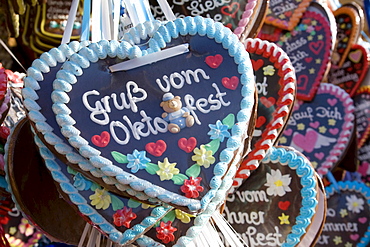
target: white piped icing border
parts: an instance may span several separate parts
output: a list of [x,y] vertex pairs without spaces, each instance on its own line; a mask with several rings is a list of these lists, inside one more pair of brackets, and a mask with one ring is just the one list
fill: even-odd
[[253,147],[252,151],[248,154],[246,159],[242,163],[234,179],[233,189],[240,187],[243,181],[249,177],[251,170],[257,169],[261,160],[265,157],[268,151],[274,144],[287,120],[287,116],[289,116],[291,110],[295,99],[296,85],[296,79],[294,67],[291,63],[289,58],[285,52],[275,44],[270,42],[261,40],[257,38],[255,39],[248,38],[244,43],[247,51],[251,53],[256,53],[276,63],[280,64],[283,76],[280,83],[282,88],[279,90],[279,94],[282,98],[281,101],[274,111],[272,123],[270,123],[266,128],[267,134],[258,141],[258,147]]
[[[89,57],[89,53],[84,48],[91,43],[89,42],[81,42],[73,41],[70,43],[61,45],[57,48],[54,48],[49,51],[42,54],[39,59],[34,60],[31,67],[27,71],[27,75],[24,79],[24,87],[22,90],[22,95],[24,99],[24,105],[28,112],[29,119],[35,123],[36,130],[44,135],[44,139],[48,144],[53,146],[61,155],[65,155],[69,163],[78,165],[83,170],[89,172],[95,177],[100,178],[107,184],[112,185],[114,184],[117,189],[125,192],[141,200],[151,200],[148,196],[143,193],[134,190],[129,187],[117,183],[114,179],[107,176],[98,168],[93,167],[88,161],[79,154],[65,141],[64,141],[55,134],[55,130],[48,124],[48,120],[40,113],[41,107],[37,102],[39,98],[38,92],[41,88],[43,83],[53,83],[44,81],[44,74],[49,73],[51,68],[56,67],[60,63],[64,63],[74,54],[81,50],[81,53]],[[100,51],[102,46],[107,46],[108,41],[103,40],[92,47]],[[61,72],[60,72],[60,76],[69,76]],[[111,41],[116,44],[117,44],[117,41]]]
[[[121,185],[128,185],[132,188],[142,191],[150,197],[154,197],[164,202],[188,207],[190,211],[195,211],[204,210],[215,194],[218,190],[222,179],[233,156],[235,151],[240,147],[245,132],[246,132],[254,103],[254,84],[252,66],[247,52],[236,36],[229,29],[224,27],[221,23],[216,23],[210,19],[197,16],[199,17],[188,17],[169,22],[159,28],[150,40],[148,49],[142,51],[139,47],[132,45],[126,41],[122,41],[121,43],[107,42],[106,46],[94,49],[85,48],[78,54],[71,56],[71,61],[67,62],[60,73],[57,73],[57,80],[59,85],[63,85],[66,90],[79,79],[76,78],[82,73],[83,69],[89,67],[89,63],[98,61],[98,58],[104,58],[108,56],[123,59],[132,59],[143,56],[150,53],[158,51],[166,47],[166,42],[169,42],[180,35],[195,35],[206,36],[223,45],[238,66],[238,70],[241,75],[242,93],[244,98],[241,105],[241,109],[237,116],[237,121],[232,130],[232,136],[227,143],[227,148],[220,155],[220,162],[215,166],[214,175],[212,179],[210,191],[203,197],[201,201],[190,199],[168,191],[147,181],[142,180],[131,174],[113,165],[111,161],[100,156],[100,152],[88,145],[89,142],[80,137],[74,139],[80,139],[74,144],[81,150],[86,150],[89,152],[80,152],[82,156],[88,159],[95,168],[100,168],[106,176],[115,177]],[[55,88],[52,97],[56,111],[56,117],[63,121],[63,127],[66,131],[65,135],[73,135],[80,132],[73,127],[75,121],[68,116],[70,111],[64,100],[69,100],[66,91]],[[99,45],[95,43],[95,48]]]

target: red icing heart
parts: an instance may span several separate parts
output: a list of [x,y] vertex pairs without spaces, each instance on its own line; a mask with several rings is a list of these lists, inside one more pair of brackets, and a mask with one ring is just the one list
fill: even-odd
[[158,157],[162,155],[166,150],[167,149],[167,145],[165,141],[161,140],[159,140],[155,143],[153,142],[145,144],[145,149],[146,151],[154,156]]
[[305,90],[309,81],[308,76],[306,75],[300,75],[297,80],[297,87],[298,85],[297,89],[304,90]]
[[216,56],[207,56],[205,60],[206,64],[210,67],[214,69],[218,68],[221,64],[223,61],[223,56],[219,54],[214,55]]
[[178,144],[179,147],[186,152],[189,153],[193,151],[197,144],[197,142],[196,138],[192,137],[188,138],[190,139],[183,138],[179,139]]
[[225,88],[233,90],[237,90],[236,89],[238,86],[239,82],[239,78],[235,76],[234,76],[230,78],[225,77],[222,79],[222,83]]
[[357,241],[359,238],[359,234],[351,234],[350,237],[353,241]]
[[262,97],[261,96],[260,101],[265,107],[269,108],[273,106],[276,102],[275,98],[271,97],[267,98],[266,97]]
[[290,201],[281,201],[278,203],[278,207],[282,210],[287,210],[288,209],[290,205]]
[[257,119],[256,124],[255,124],[257,128],[259,128],[266,122],[266,118],[263,116],[259,116]]
[[311,62],[313,58],[312,57],[309,57],[305,58],[305,60],[308,64],[309,63]]
[[255,70],[253,71],[257,71],[264,65],[264,61],[261,59],[257,59],[259,60],[254,61],[256,60],[251,60],[253,69]]
[[109,144],[110,140],[110,136],[109,132],[105,131],[104,131],[99,135],[94,135],[91,139],[92,143],[97,146],[100,147],[105,147]]
[[231,5],[227,6],[223,6],[221,9],[221,13],[225,15],[230,16],[233,18],[235,18],[238,11],[240,7],[240,4],[236,2],[232,3]]
[[314,42],[309,43],[309,47],[312,52],[316,55],[318,55],[321,51],[324,46],[324,42],[322,40],[318,40],[320,41]]

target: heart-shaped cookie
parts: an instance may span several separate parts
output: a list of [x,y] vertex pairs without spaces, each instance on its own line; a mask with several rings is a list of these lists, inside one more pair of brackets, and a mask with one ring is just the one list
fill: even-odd
[[300,21],[307,8],[310,4],[311,0],[289,0],[287,1],[271,1],[269,5],[269,10],[265,19],[265,23],[273,25],[282,29],[292,31]]
[[[239,0],[235,1],[226,1],[210,2],[206,0],[195,0],[177,1],[169,0],[168,2],[172,10],[177,17],[194,16],[201,16],[211,18],[216,21],[220,22],[230,29],[243,40],[248,37],[253,37],[258,31],[263,22],[263,19],[266,15],[268,3],[266,1],[248,0],[243,1]],[[156,19],[163,19],[163,13],[161,8],[156,0],[150,0],[151,8]]]
[[[60,69],[62,65],[70,56],[86,46],[90,42],[78,42],[74,41],[65,46],[65,44],[53,49],[41,55],[39,59],[35,60],[27,71],[27,77],[24,78],[25,86],[22,91],[22,95],[24,99],[24,105],[28,112],[28,116],[34,129],[39,137],[49,149],[63,161],[77,171],[89,171],[84,175],[94,181],[100,184],[104,184],[104,187],[116,193],[125,196],[129,196],[125,191],[130,188],[122,186],[116,186],[117,182],[104,175],[99,169],[95,169],[91,164],[74,150],[67,141],[63,141],[64,138],[56,121],[54,113],[51,108],[52,104],[51,97],[46,97],[43,95],[50,95],[53,90],[52,83],[57,73]],[[143,194],[130,190],[130,197],[138,197],[142,200],[147,201],[148,197]],[[101,46],[105,46],[109,41],[101,41],[96,47],[100,52]],[[117,41],[112,41],[112,43],[117,43]],[[146,26],[149,30],[150,25]]]
[[355,108],[356,125],[357,129],[357,145],[360,149],[367,139],[370,133],[370,124],[369,126],[370,118],[370,87],[361,87],[357,92],[355,96],[353,97]]
[[148,231],[154,224],[172,210],[172,207],[166,206],[157,206],[153,207],[149,205],[145,205],[135,200],[125,197],[120,197],[113,194],[85,177],[80,173],[73,170],[68,167],[51,153],[37,137],[35,137],[35,142],[43,159],[53,178],[57,183],[62,191],[67,202],[74,207],[77,212],[84,216],[90,224],[99,228],[101,232],[114,242],[122,245],[126,245],[131,243],[142,236],[144,232]]
[[[149,48],[143,50],[124,41],[118,45],[111,43],[102,49],[110,56],[100,60],[94,49],[85,48],[86,52],[72,55],[71,59],[77,62],[66,62],[54,83],[54,90],[52,94],[53,106],[57,121],[65,138],[74,147],[97,168],[123,185],[128,185],[136,191],[142,191],[149,196],[191,212],[199,212],[204,210],[220,186],[220,182],[234,157],[244,149],[243,143],[254,103],[254,83],[250,60],[243,46],[232,32],[219,23],[200,17],[185,17],[160,27],[149,42]],[[145,152],[145,145],[160,140],[166,142],[167,150],[161,157],[155,157]],[[160,46],[167,54],[172,50],[163,48],[184,49],[184,38],[189,45],[189,49],[150,64],[145,61],[160,52]],[[104,131],[110,132],[111,140],[106,147],[101,148],[89,142],[90,138]],[[198,145],[190,155],[178,147],[178,139],[195,137]],[[223,56],[223,63],[215,70],[205,62],[206,57],[218,55]],[[123,65],[132,68],[112,72],[107,68],[130,57],[135,59],[126,61]],[[143,63],[141,67],[133,66],[136,62]]]
[[[316,246],[334,246],[338,245],[349,246],[367,246],[370,242],[370,232],[369,228],[370,224],[370,206],[369,202],[370,196],[370,189],[365,184],[354,181],[348,181],[344,182],[340,181],[337,186],[332,185],[326,188],[327,196],[327,213],[325,225]],[[338,186],[339,191],[335,190]]]
[[328,82],[332,83],[339,86],[345,90],[352,97],[355,95],[356,91],[361,84],[368,71],[369,67],[369,53],[367,49],[363,46],[359,44],[353,44],[342,66],[333,66],[330,70],[328,77]]
[[318,87],[327,72],[332,46],[332,33],[331,33],[329,20],[319,12],[305,11],[299,25],[292,31],[282,35],[277,43],[288,55],[296,71],[297,83],[297,99],[310,101],[314,97]]
[[295,99],[296,83],[294,69],[288,57],[284,51],[273,43],[267,41],[263,41],[259,39],[247,39],[245,42],[246,49],[250,55],[255,75],[259,102],[257,110],[257,119],[256,126],[251,144],[252,150],[243,161],[235,177],[233,185],[236,187],[240,186],[243,180],[249,176],[250,171],[256,169],[259,163],[264,157],[269,148],[274,144],[288,120]]
[[36,147],[32,142],[32,132],[25,117],[14,127],[5,147],[6,151],[5,159],[6,165],[6,177],[13,200],[29,221],[48,237],[54,241],[77,245],[86,223],[74,209],[65,201],[61,198],[58,190],[49,172],[44,165]]
[[341,67],[347,58],[353,43],[354,44],[357,43],[361,30],[360,27],[360,18],[358,12],[354,8],[347,6],[342,6],[333,12],[337,23],[337,39],[336,44],[331,61],[333,66]]
[[[307,159],[300,153],[291,148],[285,147],[271,147],[259,166],[235,193],[229,195],[226,201],[226,205],[223,212],[223,216],[231,225],[248,246],[262,246],[266,245],[277,246],[295,246],[303,240],[305,233],[309,231],[316,214],[318,219],[320,217],[317,210],[318,200],[317,193],[318,185],[314,170]],[[323,219],[323,215],[321,215],[321,222]],[[320,228],[315,230],[319,232]]]
[[283,145],[289,145],[306,155],[321,176],[326,174],[332,167],[338,164],[343,157],[354,133],[354,108],[353,101],[347,93],[339,87],[332,84],[322,83],[319,88],[313,101],[309,102],[305,102],[297,101],[293,107],[293,111],[285,131],[279,141]]

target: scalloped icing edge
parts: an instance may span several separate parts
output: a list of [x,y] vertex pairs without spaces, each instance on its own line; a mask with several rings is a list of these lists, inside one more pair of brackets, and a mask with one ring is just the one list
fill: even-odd
[[[242,107],[237,115],[237,119],[238,123],[233,126],[231,139],[237,140],[234,142],[228,142],[226,148],[219,154],[226,159],[215,164],[214,175],[211,181],[216,181],[206,195],[200,201],[187,198],[163,189],[137,177],[113,165],[111,161],[98,155],[90,154],[85,154],[85,158],[89,159],[93,166],[102,170],[104,174],[116,178],[119,184],[126,186],[128,185],[132,188],[139,184],[138,188],[150,197],[154,197],[163,202],[188,207],[190,211],[200,211],[205,209],[219,188],[223,177],[234,154],[241,145],[241,141],[250,119],[254,102],[253,94],[255,90],[253,76],[252,66],[247,52],[236,36],[227,28],[220,23],[215,22],[209,18],[197,17],[187,17],[169,22],[162,26],[154,33],[153,37],[149,42],[149,48],[143,51],[137,46],[131,46],[128,42],[124,41],[120,43],[111,42],[101,49],[102,54],[94,54],[94,51],[85,53],[89,56],[85,56],[80,52],[71,56],[69,64],[64,70],[68,76],[67,80],[58,72],[56,79],[70,87],[70,83],[77,80],[76,71],[83,71],[82,67],[87,68],[90,62],[98,61],[98,55],[105,56],[133,59],[154,52],[158,51],[166,47],[166,42],[169,42],[180,35],[193,35],[197,34],[208,37],[223,45],[238,66],[238,70],[241,77],[242,91],[247,93],[241,94],[244,96]],[[78,148],[87,148],[90,150],[99,151],[81,142],[82,146]],[[61,117],[65,114],[69,115],[68,110],[65,112],[55,112],[57,117]],[[52,97],[55,106],[63,103]],[[55,89],[53,93],[65,93]],[[72,124],[66,124],[70,129],[74,128]],[[72,78],[71,82],[67,82],[68,78]]]
[[337,96],[339,101],[343,104],[345,114],[344,118],[344,122],[342,126],[341,132],[337,141],[330,153],[326,158],[325,162],[323,162],[321,166],[317,170],[318,174],[322,177],[338,162],[347,146],[351,138],[352,134],[354,134],[354,124],[353,122],[355,118],[354,113],[355,107],[352,99],[347,92],[338,86],[332,84],[326,83],[322,83],[318,89],[317,94],[326,93],[330,94],[334,96]]
[[[311,223],[312,218],[316,212],[316,207],[318,203],[316,196],[317,195],[318,183],[315,176],[315,170],[311,165],[308,159],[302,154],[291,147],[278,146],[270,148],[268,153],[261,163],[266,163],[270,162],[275,163],[279,162],[283,165],[288,166],[293,170],[296,170],[297,175],[300,177],[300,182],[303,187],[301,191],[302,199],[302,206],[303,206],[300,210],[300,214],[296,218],[296,224],[291,228],[303,228],[304,230],[297,233],[292,232],[288,234],[285,241],[282,246],[285,247],[292,247],[297,245],[300,241],[301,237],[305,234]],[[302,195],[308,195],[311,197],[305,196]]]
[[[370,188],[363,183],[362,183],[355,181],[339,181],[337,184],[340,190],[344,190],[355,191],[362,194],[365,198],[367,201],[368,206],[370,207]],[[361,237],[360,243],[356,243],[358,247],[367,247],[370,242],[370,227],[368,227],[366,232],[362,238]],[[328,200],[334,193],[337,193],[336,188],[336,186],[332,184],[325,188],[327,197]]]
[[[24,105],[28,112],[29,119],[33,122],[38,132],[42,133],[46,142],[62,155],[64,155],[69,162],[78,166],[82,170],[90,172],[92,176],[102,178],[105,183],[110,184],[114,184],[118,190],[125,192],[141,200],[148,200],[148,196],[141,192],[136,191],[126,186],[119,185],[116,181],[104,175],[102,171],[98,168],[93,167],[89,162],[76,152],[75,152],[71,146],[54,134],[53,129],[47,122],[46,118],[39,112],[40,108],[36,101],[39,97],[36,91],[40,90],[40,83],[45,83],[44,80],[43,74],[48,73],[52,67],[56,67],[58,63],[64,63],[74,54],[91,43],[89,42],[82,42],[72,41],[67,45],[65,44],[61,45],[57,48],[53,48],[48,52],[43,53],[38,59],[34,60],[31,67],[27,71],[27,75],[24,79],[24,83],[25,87],[22,90],[22,95],[24,99]],[[97,43],[105,46],[108,41],[102,41]]]
[[258,14],[255,10],[255,9],[257,5],[257,8],[259,3],[261,7],[262,5],[262,1],[254,0],[249,0],[246,5],[243,13],[238,23],[238,27],[234,30],[234,34],[235,34],[240,38],[247,28],[245,27],[250,24],[251,24],[250,21],[253,15]]
[[[349,16],[351,20],[352,28],[353,29],[351,35],[349,36],[349,40],[345,49],[339,60],[337,65],[333,63],[333,67],[334,66],[342,67],[351,49],[353,44],[357,43],[361,33],[359,22],[359,17],[358,13],[354,8],[346,6],[341,6],[340,8],[336,9],[333,13],[336,20],[336,16],[341,14],[345,14]],[[333,51],[336,51],[337,46],[335,46]],[[358,21],[355,20],[358,19]]]
[[281,102],[275,111],[273,120],[266,126],[267,138],[259,140],[256,144],[254,149],[248,154],[246,158],[241,164],[234,179],[234,181],[232,189],[234,190],[241,186],[242,182],[249,177],[251,171],[257,169],[261,160],[265,157],[267,152],[274,144],[279,134],[277,130],[278,129],[285,125],[284,120],[290,113],[295,99],[296,85],[296,78],[293,65],[291,63],[289,58],[284,50],[283,50],[274,43],[259,39],[258,38],[254,39],[249,38],[245,40],[246,50],[250,53],[255,53],[269,59],[269,61],[280,66],[279,70],[283,75],[279,81],[279,84],[283,87],[278,91],[282,98]]
[[294,28],[299,22],[303,14],[310,4],[312,0],[303,0],[295,10],[292,16],[289,20],[289,21],[279,19],[278,17],[271,16],[267,15],[265,19],[265,23],[270,24],[283,29],[290,31],[292,31]]
[[34,140],[36,144],[48,170],[49,170],[53,178],[59,185],[63,192],[67,194],[71,202],[78,208],[79,212],[88,217],[95,227],[99,227],[104,233],[106,233],[111,240],[122,245],[129,244],[139,237],[139,235],[143,234],[145,230],[151,227],[167,213],[173,208],[168,207],[168,208],[161,206],[152,209],[151,216],[146,217],[140,224],[137,224],[129,229],[125,230],[123,233],[119,231],[103,217],[90,205],[89,205],[84,197],[80,195],[78,189],[68,181],[71,181],[61,172],[61,168],[55,160],[55,156],[42,142],[35,134]]

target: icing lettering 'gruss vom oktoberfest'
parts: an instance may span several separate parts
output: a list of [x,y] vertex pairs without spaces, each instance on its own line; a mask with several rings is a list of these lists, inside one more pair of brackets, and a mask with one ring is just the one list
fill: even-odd
[[[54,83],[54,90],[52,94],[53,108],[62,133],[75,148],[97,168],[101,169],[106,175],[116,178],[120,184],[129,186],[135,190],[144,192],[150,197],[157,198],[172,205],[186,207],[192,212],[204,210],[221,184],[222,178],[234,156],[243,149],[243,143],[254,103],[254,84],[249,57],[243,46],[231,32],[220,24],[200,17],[187,17],[162,25],[150,40],[148,48],[143,50],[124,41],[120,43],[110,42],[97,53],[89,47],[84,48],[80,53],[72,56],[75,62],[66,62]],[[144,57],[167,47],[175,47],[183,44],[185,40],[189,43],[190,52],[138,68],[110,73],[108,67],[126,58]],[[184,115],[191,115],[194,121],[190,127],[182,127]],[[176,106],[176,111],[170,112],[162,106],[163,102]],[[176,125],[180,127],[175,134],[168,128]],[[197,192],[188,191],[195,184],[199,186]],[[105,59],[99,59],[100,54],[107,54]],[[153,152],[159,148],[161,152]],[[192,144],[195,138],[196,145]]]

